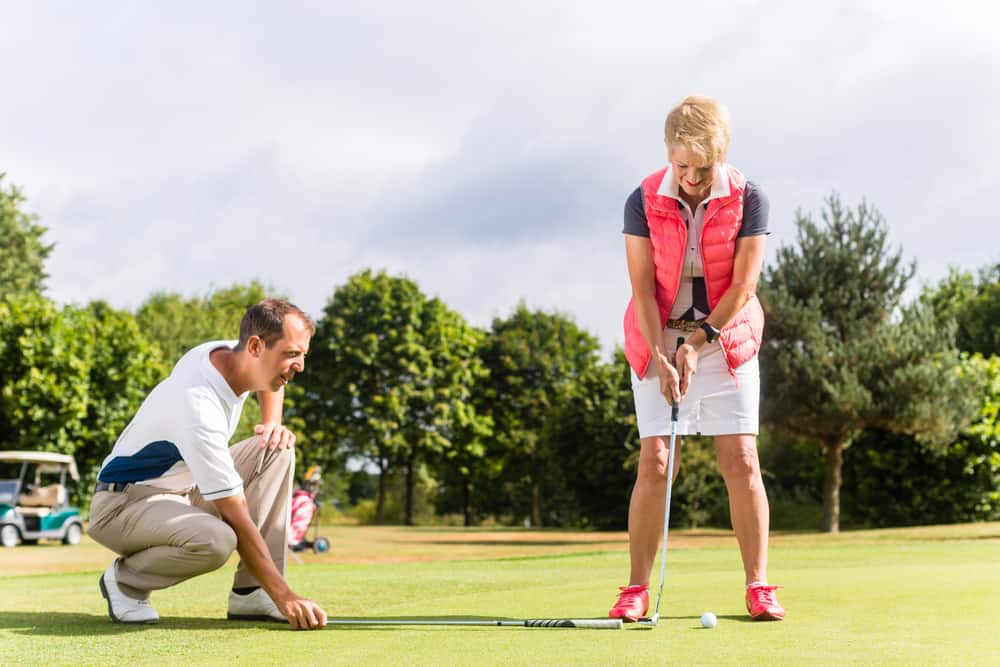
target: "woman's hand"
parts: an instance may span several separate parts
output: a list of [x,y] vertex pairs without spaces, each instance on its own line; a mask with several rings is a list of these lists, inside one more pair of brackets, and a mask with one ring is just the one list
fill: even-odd
[[679,382],[680,377],[677,370],[666,355],[659,353],[654,356],[657,366],[657,372],[660,384],[660,390],[662,394],[671,405],[677,405],[681,398],[681,394]]
[[690,386],[692,376],[696,373],[698,362],[698,354],[694,347],[687,343],[685,343],[677,349],[675,357],[676,371],[679,376],[679,388],[680,396],[683,397]]

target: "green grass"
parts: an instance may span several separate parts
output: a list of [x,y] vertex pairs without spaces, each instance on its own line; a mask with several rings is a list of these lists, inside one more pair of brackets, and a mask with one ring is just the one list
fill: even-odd
[[[296,634],[279,625],[228,622],[223,618],[231,568],[201,577],[153,596],[162,624],[139,628],[111,624],[97,588],[98,570],[73,571],[73,548],[52,547],[45,555],[65,554],[67,573],[5,577],[0,582],[0,664],[103,665],[115,664],[232,665],[404,664],[409,665],[611,664],[746,665],[968,665],[997,664],[1000,654],[1000,524],[984,531],[980,528],[904,532],[870,531],[859,542],[822,536],[776,539],[771,551],[772,580],[787,587],[779,593],[790,614],[782,623],[749,623],[742,606],[742,577],[738,554],[732,546],[675,549],[669,555],[660,627],[646,631],[629,625],[625,631],[391,627],[337,628]],[[405,562],[379,564],[314,562],[290,565],[289,578],[294,588],[324,604],[331,617],[388,618],[450,618],[601,617],[609,606],[628,561],[620,550],[478,560]],[[707,609],[717,614],[720,624],[713,630],[701,629],[698,618]],[[353,530],[342,529],[337,538],[349,540]],[[0,553],[0,567],[9,554],[21,548]]]

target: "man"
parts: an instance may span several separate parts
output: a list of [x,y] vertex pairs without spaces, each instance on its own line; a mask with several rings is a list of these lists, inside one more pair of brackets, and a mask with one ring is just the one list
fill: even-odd
[[[265,300],[249,308],[241,321],[239,340],[205,343],[184,354],[167,379],[154,388],[120,436],[100,470],[91,507],[89,533],[95,540],[122,556],[110,565],[98,582],[112,620],[121,623],[156,623],[160,618],[149,602],[150,593],[223,566],[236,549],[241,557],[229,598],[228,618],[285,621],[297,630],[324,627],[327,614],[316,604],[294,593],[284,579],[290,495],[294,466],[294,435],[280,424],[284,386],[303,369],[314,325],[300,309],[280,300]],[[255,428],[256,436],[228,447],[249,391],[256,391],[264,422]]]

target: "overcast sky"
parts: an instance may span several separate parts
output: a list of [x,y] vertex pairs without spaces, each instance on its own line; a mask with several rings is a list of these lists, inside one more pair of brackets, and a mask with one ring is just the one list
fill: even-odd
[[994,204],[1000,194],[1000,5],[988,0],[921,5],[913,2],[433,2],[5,2],[0,15],[0,171],[24,190],[56,248],[49,263],[49,295],[62,303],[100,299],[132,309],[157,289],[197,294],[258,278],[318,316],[335,288],[352,273],[370,266],[409,276],[479,326],[508,313],[517,302],[568,313],[609,347],[622,341],[621,318],[629,293],[621,235],[623,202],[643,177],[666,164],[661,125],[667,111],[689,93],[710,94],[728,104],[735,124],[729,160],[767,192],[772,202],[768,260],[778,245],[794,243],[794,211],[820,212],[824,197],[835,190],[852,206],[867,198],[886,216],[893,241],[918,262],[918,281],[938,281],[950,264],[973,270],[1000,258],[1000,222]]

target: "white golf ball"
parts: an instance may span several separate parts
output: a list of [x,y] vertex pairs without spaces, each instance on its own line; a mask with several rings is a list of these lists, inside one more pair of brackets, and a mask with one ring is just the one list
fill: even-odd
[[716,627],[717,619],[715,615],[711,612],[706,612],[702,614],[700,621],[703,627],[710,629]]

